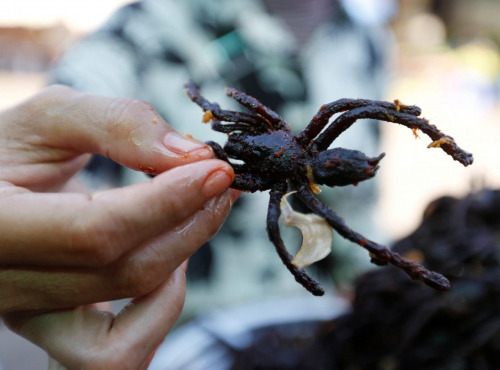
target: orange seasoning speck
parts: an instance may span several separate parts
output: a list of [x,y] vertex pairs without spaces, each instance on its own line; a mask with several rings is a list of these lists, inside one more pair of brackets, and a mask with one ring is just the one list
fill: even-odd
[[283,155],[285,151],[285,147],[282,147],[280,152],[275,154],[274,153],[274,157],[279,158]]
[[393,122],[394,122],[395,118],[394,120],[394,116],[390,115],[389,113],[385,112],[385,116],[386,116],[388,121]]
[[206,110],[204,114],[202,120],[203,123],[207,123],[211,121],[214,118],[212,112],[210,110]]
[[423,253],[421,251],[414,249],[412,249],[408,251],[402,255],[409,260],[415,262],[420,263],[420,264],[424,262],[425,258]]
[[396,106],[396,110],[398,113],[401,109],[402,108],[406,107],[406,105],[402,103],[401,102],[399,99],[395,99],[394,102],[394,103]]
[[157,170],[153,167],[151,166],[147,166],[139,165],[138,167],[140,171],[141,171],[147,174],[153,175],[157,174]]
[[401,107],[400,106],[400,101],[397,99],[395,99],[394,102],[396,106],[396,111],[399,112]]
[[441,145],[446,144],[452,144],[453,139],[447,136],[446,136],[434,141],[428,145],[428,148],[439,148]]
[[309,182],[309,186],[311,190],[314,194],[317,194],[321,193],[321,189],[318,184]]
[[418,139],[419,137],[418,133],[418,129],[419,128],[416,127],[412,128],[413,135],[415,136],[415,139]]
[[316,183],[314,178],[313,175],[312,168],[309,166],[307,166],[306,169],[306,175],[308,179],[309,186],[312,192],[316,194],[318,194],[322,191],[321,190],[320,186]]

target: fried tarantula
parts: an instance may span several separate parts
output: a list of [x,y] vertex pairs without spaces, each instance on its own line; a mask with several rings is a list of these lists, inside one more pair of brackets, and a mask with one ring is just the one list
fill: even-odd
[[[212,129],[228,135],[228,141],[223,148],[215,142],[207,142],[213,149],[216,157],[231,164],[235,172],[232,188],[250,192],[270,190],[270,199],[267,216],[267,229],[268,235],[282,261],[298,282],[314,295],[324,295],[324,289],[304,271],[304,264],[294,262],[292,255],[288,252],[280,235],[279,222],[287,192],[291,189],[312,212],[321,218],[343,237],[370,251],[371,262],[377,265],[391,264],[403,270],[412,278],[439,290],[449,290],[450,282],[443,275],[428,270],[419,264],[408,260],[384,246],[375,243],[349,228],[341,217],[314,196],[319,190],[318,185],[337,186],[354,185],[375,176],[380,161],[385,153],[371,159],[359,151],[340,148],[327,149],[337,137],[359,119],[373,119],[401,124],[413,130],[414,134],[419,130],[433,139],[429,147],[438,147],[465,166],[472,164],[474,157],[457,146],[453,138],[446,136],[425,119],[418,117],[422,111],[418,107],[403,105],[397,100],[393,103],[360,99],[341,99],[322,106],[303,131],[295,135],[289,125],[278,114],[252,97],[233,88],[227,88],[226,94],[250,111],[240,112],[221,109],[219,105],[205,99],[191,81],[185,84],[186,92],[193,102],[200,106],[205,113],[202,120],[206,123],[211,122]],[[329,125],[330,117],[340,113]]]

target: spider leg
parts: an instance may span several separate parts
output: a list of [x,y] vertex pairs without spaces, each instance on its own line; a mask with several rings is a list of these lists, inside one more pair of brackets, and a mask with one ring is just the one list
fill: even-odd
[[273,186],[270,192],[270,200],[267,218],[267,230],[269,238],[274,245],[281,260],[295,278],[295,280],[303,286],[314,295],[319,296],[323,295],[324,291],[321,287],[318,282],[311,278],[303,269],[299,269],[291,263],[293,256],[288,252],[280,234],[279,223],[279,218],[281,214],[280,206],[280,202],[287,190],[287,184],[284,182]]
[[282,130],[291,131],[291,129],[287,123],[283,119],[283,118],[271,109],[263,104],[255,98],[244,93],[234,88],[228,87],[226,90],[226,94],[231,97],[243,106],[257,113],[265,119],[273,130],[277,130],[282,129]]
[[439,130],[436,126],[429,124],[428,120],[414,116],[416,115],[396,111],[392,111],[380,106],[363,106],[347,111],[335,119],[313,142],[312,147],[317,150],[326,150],[331,143],[343,132],[359,119],[372,119],[401,124],[413,130],[419,129],[434,141],[428,147],[440,147],[455,160],[466,166],[472,164],[473,160],[472,154],[465,151],[456,144],[453,138],[447,136]]
[[369,240],[364,237],[347,226],[343,219],[332,210],[314,196],[310,190],[308,184],[300,184],[298,191],[298,196],[304,203],[308,207],[315,213],[326,220],[341,236],[361,246],[369,251],[372,258],[372,262],[378,265],[383,265],[390,263],[407,273],[413,280],[419,280],[432,287],[439,290],[448,290],[450,287],[450,283],[445,277],[438,273],[430,271],[426,269],[418,263],[410,261],[398,254],[393,252],[386,247]]
[[230,163],[229,159],[223,148],[217,143],[213,141],[207,141],[206,144],[210,146],[212,149],[216,157],[217,158],[224,161],[228,163]]
[[247,169],[245,164],[233,163],[230,161],[228,156],[224,149],[217,143],[212,141],[207,141],[206,144],[210,146],[212,149],[214,153],[216,158],[224,161],[230,164],[235,172],[235,174],[238,174],[243,172]]
[[239,190],[253,192],[260,191],[264,191],[271,188],[271,182],[265,180],[265,179],[251,175],[252,174],[247,173],[248,166],[244,163],[231,163],[224,149],[217,143],[212,141],[207,141],[206,144],[210,146],[213,150],[216,157],[217,158],[226,162],[230,164],[233,168],[235,173],[233,182],[231,188]]
[[297,139],[304,145],[306,145],[314,139],[324,128],[328,123],[330,118],[335,114],[361,107],[370,106],[378,106],[387,110],[394,111],[398,111],[412,115],[417,116],[421,115],[421,109],[416,106],[409,106],[401,104],[397,100],[393,103],[382,101],[377,101],[365,99],[340,99],[333,102],[323,105],[302,132],[297,135]]
[[[187,82],[184,87],[187,94],[192,101],[203,109],[205,115],[203,121],[207,123],[215,118],[220,121],[247,124],[255,127],[257,131],[263,133],[269,131],[268,123],[262,117],[255,113],[239,112],[221,109],[217,103],[212,103],[203,97],[195,85],[191,82]],[[215,125],[218,128],[223,125],[219,122]],[[225,132],[224,130],[219,132]]]

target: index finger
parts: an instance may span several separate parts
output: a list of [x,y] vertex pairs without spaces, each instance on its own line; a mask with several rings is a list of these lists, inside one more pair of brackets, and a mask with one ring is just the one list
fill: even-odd
[[65,193],[61,194],[41,193],[34,193],[27,191],[18,191],[16,187],[4,188],[5,195],[0,197],[0,240],[2,245],[0,249],[0,263],[42,266],[64,266],[97,267],[110,264],[132,248],[172,228],[202,208],[207,201],[230,186],[233,180],[233,170],[227,163],[217,160],[206,160],[174,168],[156,177],[152,181],[132,185],[119,189],[108,190],[93,198],[80,194]]
[[99,154],[108,157],[125,166],[145,172],[157,174],[177,166],[214,157],[209,146],[190,137],[179,134],[165,122],[155,109],[148,103],[134,99],[113,98],[86,94],[64,86],[50,86],[37,95],[9,111],[7,116],[14,126],[22,130],[19,139],[33,141],[36,145],[85,153]]

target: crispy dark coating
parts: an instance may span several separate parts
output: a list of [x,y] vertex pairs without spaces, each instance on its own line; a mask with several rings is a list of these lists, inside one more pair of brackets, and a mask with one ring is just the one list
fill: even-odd
[[355,296],[352,310],[328,325],[329,329],[322,339],[327,350],[324,354],[332,363],[326,368],[333,369],[384,369],[384,363],[390,363],[392,369],[498,369],[500,362],[500,233],[500,190],[483,189],[459,199],[447,195],[435,200],[427,206],[421,223],[413,233],[395,243],[393,250],[403,255],[417,256],[429,266],[446,274],[454,288],[447,292],[437,292],[412,283],[399,271],[386,269],[371,271],[358,278],[355,285]]
[[[281,237],[278,222],[281,212],[279,203],[288,190],[297,191],[300,199],[311,211],[323,218],[342,236],[368,250],[374,264],[383,265],[389,263],[406,272],[412,279],[421,281],[437,290],[448,290],[451,284],[445,277],[403,257],[387,248],[368,239],[348,227],[342,218],[313,195],[319,185],[336,186],[354,185],[375,176],[384,153],[372,159],[358,151],[341,148],[328,149],[337,137],[359,119],[373,119],[401,124],[413,130],[420,130],[432,139],[430,147],[441,148],[455,160],[466,166],[473,163],[472,155],[458,147],[452,138],[444,134],[426,120],[418,117],[422,111],[418,107],[403,105],[397,100],[393,103],[360,99],[341,99],[322,106],[304,130],[295,135],[287,122],[276,113],[254,98],[233,88],[227,88],[227,94],[250,111],[240,112],[221,109],[218,104],[210,102],[203,97],[193,83],[188,82],[185,86],[187,95],[205,111],[204,122],[211,121],[213,130],[227,134],[229,139],[223,147],[214,142],[208,142],[217,157],[231,164],[236,172],[232,188],[251,192],[271,190],[267,219],[267,232],[282,261],[298,282],[315,295],[323,295],[325,290],[304,271],[291,264],[292,256],[288,253]],[[330,124],[329,119],[339,114]],[[231,159],[241,161],[233,164]]]

